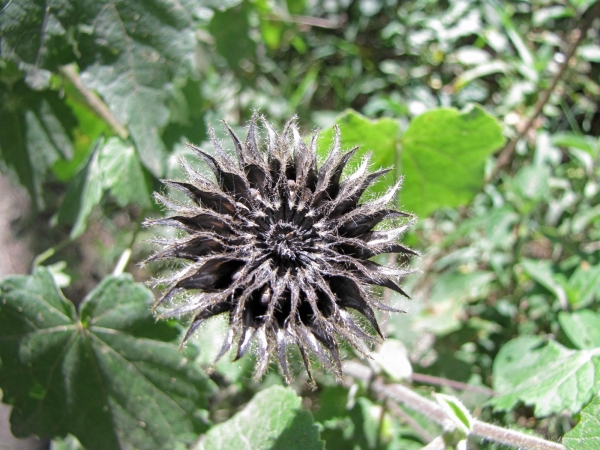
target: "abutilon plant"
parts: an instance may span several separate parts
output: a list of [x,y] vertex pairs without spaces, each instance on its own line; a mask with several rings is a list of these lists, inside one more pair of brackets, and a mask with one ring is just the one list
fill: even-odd
[[[229,317],[228,331],[215,363],[234,345],[238,359],[254,346],[257,354],[256,377],[262,377],[274,353],[287,383],[291,380],[287,347],[298,346],[311,383],[311,353],[339,378],[342,374],[338,338],[344,339],[363,355],[369,354],[363,342],[378,340],[355,318],[363,315],[378,335],[383,337],[373,309],[401,312],[380,300],[372,286],[383,286],[408,297],[396,281],[410,272],[406,262],[416,252],[396,241],[415,218],[392,207],[401,180],[380,198],[359,203],[365,191],[391,169],[368,172],[370,156],[365,157],[354,172],[342,180],[342,172],[359,147],[345,152],[341,150],[339,128],[335,128],[333,145],[325,161],[318,167],[316,153],[318,131],[306,144],[299,133],[295,119],[288,121],[280,135],[263,117],[254,115],[243,143],[226,123],[238,160],[229,156],[211,129],[210,133],[215,150],[212,155],[192,145],[187,144],[206,164],[216,179],[205,176],[182,160],[188,179],[181,181],[164,180],[166,185],[183,192],[192,201],[184,204],[157,193],[156,200],[174,212],[168,218],[147,221],[151,225],[175,227],[186,232],[173,239],[156,239],[161,246],[147,261],[176,260],[181,262],[176,273],[155,281],[168,287],[155,306],[163,308],[162,317],[189,315],[193,318],[183,343],[207,320],[221,314]],[[370,259],[385,252],[401,254],[394,267],[385,267]],[[266,135],[262,146],[259,130]]]

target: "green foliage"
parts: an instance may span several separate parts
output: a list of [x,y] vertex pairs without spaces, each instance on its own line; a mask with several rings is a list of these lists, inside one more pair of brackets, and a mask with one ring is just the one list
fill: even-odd
[[197,367],[186,359],[170,341],[179,333],[165,324],[155,324],[148,310],[153,294],[141,284],[134,283],[130,275],[108,277],[86,297],[77,310],[60,292],[47,268],[38,268],[33,275],[8,277],[2,281],[0,299],[0,386],[4,393],[3,401],[13,404],[11,419],[13,433],[18,436],[37,435],[43,437],[63,436],[72,432],[87,449],[127,448],[148,449],[169,445],[175,442],[190,442],[208,426],[201,410],[207,406],[206,397],[212,385]]
[[472,200],[482,186],[484,163],[489,156],[500,148],[504,142],[499,123],[479,107],[474,107],[468,111],[462,112],[449,109],[439,109],[430,111],[416,118],[402,137],[402,153],[401,166],[405,181],[400,200],[403,207],[420,217],[424,217],[440,207],[454,207],[465,204]]
[[[342,137],[342,141],[347,151],[359,145],[356,160],[370,153],[373,166],[379,168],[392,168],[396,158],[399,128],[395,121],[386,118],[376,121],[372,121],[352,110],[347,110],[334,121],[338,126]],[[318,144],[318,154],[324,159],[328,153],[333,143],[334,135],[333,127],[329,127],[321,132]],[[383,193],[388,190],[395,177],[387,177],[372,188],[373,192]]]
[[[552,340],[545,345],[541,339],[533,337],[522,337],[512,340],[503,347],[494,361],[494,389],[500,394],[489,401],[498,409],[511,409],[520,401],[535,407],[535,415],[541,417],[566,410],[577,413],[589,400],[595,387],[600,381],[600,347],[597,332],[593,325],[600,323],[600,316],[590,311],[581,311],[573,315],[561,314],[560,320],[568,336],[573,336],[572,341],[581,350],[571,350]],[[587,326],[575,328],[579,322],[585,322]]]
[[[13,84],[0,83],[0,137],[0,150],[4,164],[15,172],[21,184],[26,187],[35,205],[42,206],[42,184],[47,171],[57,160],[73,158],[72,133],[76,123],[75,117],[68,107],[61,102],[56,92],[45,92],[39,93],[29,88],[23,81],[20,80]],[[7,70],[0,69],[1,74],[8,78]]]
[[[504,168],[495,172],[495,154],[523,128],[568,50],[571,27],[581,25],[597,1],[468,2],[392,1],[327,2],[246,0],[240,1],[16,0],[4,2],[0,16],[0,168],[25,188],[33,202],[32,217],[10,224],[15,239],[27,235],[37,256],[31,276],[11,276],[0,281],[0,384],[3,402],[12,406],[12,433],[50,437],[55,448],[183,448],[200,438],[200,445],[242,447],[241,438],[249,439],[253,448],[298,448],[418,450],[438,435],[457,446],[475,418],[540,434],[573,450],[599,447],[598,390],[600,367],[600,131],[600,47],[592,34],[584,36],[548,101]],[[345,388],[315,366],[318,389],[313,391],[298,370],[300,354],[289,359],[297,378],[291,388],[269,387],[283,382],[274,369],[262,382],[251,381],[253,358],[235,361],[227,354],[212,368],[225,328],[217,319],[203,325],[182,351],[180,327],[171,322],[155,323],[149,309],[152,292],[136,282],[161,276],[161,268],[135,265],[149,256],[152,235],[141,226],[145,216],[161,214],[151,198],[160,177],[181,178],[180,156],[201,171],[204,167],[183,145],[189,141],[211,151],[206,143],[209,122],[221,139],[227,134],[217,123],[224,117],[239,134],[255,109],[279,125],[297,113],[304,135],[320,127],[319,157],[323,161],[333,140],[333,124],[339,124],[344,149],[361,146],[350,167],[370,152],[372,169],[393,168],[368,191],[367,198],[379,195],[403,177],[398,203],[420,219],[403,240],[424,255],[409,268],[421,271],[401,280],[412,301],[382,291],[385,300],[409,314],[382,314],[386,342],[373,348],[372,367],[386,383],[405,383],[413,373],[412,388],[427,397],[433,388],[422,388],[418,374],[461,382],[466,388],[434,387],[445,410],[467,429],[448,433],[428,418],[405,407],[392,412],[361,381]],[[478,450],[500,448],[470,436],[468,446]],[[348,348],[340,349],[346,362],[358,359]]]
[[304,450],[315,450],[324,449],[324,444],[319,438],[318,428],[314,425],[311,414],[301,408],[301,400],[292,389],[274,386],[264,390],[256,395],[243,409],[227,421],[213,427],[209,431],[195,448],[199,450],[218,448],[223,449],[229,449],[250,448],[260,450],[277,449]]
[[581,420],[575,428],[565,435],[563,442],[565,446],[568,450],[595,450],[600,444],[600,396],[595,395],[592,400],[581,412]]

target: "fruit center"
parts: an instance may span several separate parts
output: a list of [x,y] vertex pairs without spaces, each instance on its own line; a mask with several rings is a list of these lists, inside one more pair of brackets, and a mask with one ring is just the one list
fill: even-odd
[[267,234],[265,242],[266,248],[270,251],[274,258],[279,263],[293,263],[293,265],[297,265],[298,252],[302,249],[302,241],[301,237],[298,233],[297,227],[288,223],[280,222],[273,225]]

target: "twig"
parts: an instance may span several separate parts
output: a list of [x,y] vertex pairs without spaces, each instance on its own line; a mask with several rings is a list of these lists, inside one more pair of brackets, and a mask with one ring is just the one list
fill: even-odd
[[528,132],[548,101],[553,91],[569,65],[569,61],[573,56],[578,46],[587,33],[593,22],[600,14],[600,2],[597,2],[593,8],[585,14],[586,16],[585,20],[580,27],[573,30],[570,37],[571,44],[565,55],[565,59],[558,71],[553,77],[547,90],[543,93],[534,106],[533,112],[525,124],[523,128],[504,148],[500,153],[496,161],[496,164],[492,173],[488,176],[486,181],[488,181],[503,167],[509,163],[517,144]]
[[343,20],[336,22],[326,19],[316,17],[299,15],[287,15],[283,17],[276,14],[270,13],[265,15],[265,17],[270,20],[286,22],[297,23],[296,24],[322,28],[333,29],[341,28],[343,24]]
[[491,389],[485,387],[479,386],[475,386],[453,380],[433,376],[424,374],[414,373],[410,376],[412,380],[420,383],[434,385],[450,387],[455,389],[476,392],[484,394],[490,396],[494,396],[495,392]]
[[[371,390],[376,394],[397,402],[424,415],[429,419],[436,422],[446,429],[452,429],[454,423],[443,408],[438,404],[421,396],[405,386],[397,384],[388,385],[378,378],[371,383]],[[475,418],[469,435],[523,449],[536,450],[565,450],[565,446],[544,439],[482,422]],[[363,381],[371,380],[371,371],[361,364],[350,361],[344,364],[344,372],[351,377]]]
[[60,66],[59,72],[68,79],[82,96],[89,107],[102,119],[111,127],[115,134],[122,139],[126,139],[129,135],[128,131],[114,116],[110,110],[106,105],[96,94],[85,87],[73,65]]

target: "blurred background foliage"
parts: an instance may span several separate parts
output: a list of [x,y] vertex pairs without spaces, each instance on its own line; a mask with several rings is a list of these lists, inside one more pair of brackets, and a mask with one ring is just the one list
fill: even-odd
[[[334,123],[340,124],[344,148],[360,144],[362,152],[373,152],[373,168],[395,166],[396,170],[370,193],[381,193],[401,176],[405,178],[398,204],[420,218],[403,240],[424,255],[412,264],[421,272],[404,280],[411,302],[386,293],[386,300],[407,309],[407,315],[382,315],[387,343],[376,348],[372,369],[390,381],[404,380],[425,395],[435,390],[457,396],[476,417],[505,426],[534,431],[556,442],[587,415],[580,412],[595,395],[600,377],[600,308],[600,36],[594,0],[475,1],[313,0],[196,0],[137,2],[129,0],[73,1],[7,0],[0,13],[0,146],[2,170],[14,185],[5,194],[24,188],[31,199],[2,239],[26,242],[21,254],[11,256],[21,268],[45,266],[67,298],[78,305],[98,283],[109,283],[124,270],[143,283],[158,269],[138,266],[151,251],[150,234],[141,225],[145,217],[161,214],[150,194],[162,189],[159,179],[181,177],[180,157],[196,163],[185,142],[207,147],[208,123],[223,137],[222,118],[241,133],[255,109],[279,126],[296,113],[305,135],[320,127],[319,153],[326,156]],[[302,402],[287,391],[267,390],[246,407],[263,415],[283,395],[289,396],[290,413],[280,430],[312,425],[311,411],[327,449],[420,449],[442,429],[407,408],[389,408],[359,381],[340,387],[324,372],[319,377],[319,388],[312,392],[300,372],[295,385]],[[204,410],[202,420],[190,420],[191,428],[169,435],[184,447],[210,426],[205,443],[226,436],[230,427],[255,427],[236,414],[258,391],[284,383],[274,368],[261,383],[250,379],[252,358],[233,363],[227,357],[217,365],[196,407]],[[191,348],[197,367],[209,368],[220,344],[223,323],[216,320],[206,325]],[[13,412],[13,429],[57,439],[71,432],[90,449],[96,446],[85,428],[22,427]],[[17,405],[31,388],[12,389],[19,380],[0,375],[5,403]],[[178,334],[152,330],[143,331],[157,341],[178,343]],[[511,140],[517,143],[506,164],[497,164],[498,152]],[[526,125],[544,91],[553,89],[531,126]],[[31,282],[47,293],[44,268]],[[503,448],[471,438],[469,448]],[[526,381],[545,371],[550,374],[533,388]],[[574,47],[578,26],[591,25]],[[52,445],[74,448],[75,437]],[[283,446],[296,438],[277,434]],[[142,436],[137,448],[153,448]],[[15,293],[23,281],[6,283]],[[357,358],[347,349],[346,360]]]

